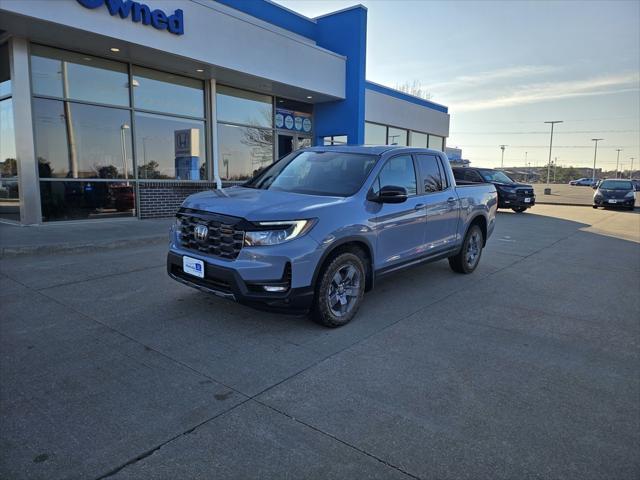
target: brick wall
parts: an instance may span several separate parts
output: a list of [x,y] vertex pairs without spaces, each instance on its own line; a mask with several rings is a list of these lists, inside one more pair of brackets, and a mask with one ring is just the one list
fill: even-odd
[[181,182],[139,182],[140,211],[140,218],[150,218],[169,217],[175,215],[183,200],[188,196],[194,193],[215,188],[215,182],[203,182],[199,183]]

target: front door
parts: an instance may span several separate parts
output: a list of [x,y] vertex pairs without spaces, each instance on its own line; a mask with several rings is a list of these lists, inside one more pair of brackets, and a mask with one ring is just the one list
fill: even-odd
[[278,141],[277,146],[277,158],[278,160],[284,157],[290,153],[295,150],[294,145],[294,136],[286,134],[277,134]]
[[426,213],[424,199],[417,195],[416,171],[411,155],[401,155],[389,159],[380,172],[373,186],[374,193],[384,186],[400,186],[406,188],[409,195],[407,201],[397,204],[375,204],[374,209],[375,215],[372,220],[377,233],[376,256],[376,269],[392,268],[396,265],[413,259],[420,256],[424,249],[424,234],[426,219]]
[[278,133],[277,138],[278,138],[277,151],[277,158],[278,160],[282,158],[292,152],[297,150],[311,146],[311,137],[301,136],[296,136],[289,134],[282,133]]

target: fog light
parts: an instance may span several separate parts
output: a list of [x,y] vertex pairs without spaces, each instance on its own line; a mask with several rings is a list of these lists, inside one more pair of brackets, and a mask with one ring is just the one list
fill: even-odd
[[286,286],[275,286],[263,285],[263,289],[268,292],[284,292],[288,289],[287,288]]

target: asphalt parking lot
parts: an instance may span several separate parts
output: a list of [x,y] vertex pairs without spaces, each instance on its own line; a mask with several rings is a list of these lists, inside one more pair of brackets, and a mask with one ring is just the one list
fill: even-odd
[[327,330],[303,318],[263,313],[201,293],[171,281],[165,273],[165,245],[84,253],[6,258],[0,262],[0,477],[10,479],[100,478],[315,479],[342,478],[508,479],[517,478],[634,479],[640,477],[640,213],[540,204],[527,214],[500,213],[496,230],[474,275],[462,276],[451,272],[446,261],[418,267],[385,279],[368,295],[356,320],[341,329]]

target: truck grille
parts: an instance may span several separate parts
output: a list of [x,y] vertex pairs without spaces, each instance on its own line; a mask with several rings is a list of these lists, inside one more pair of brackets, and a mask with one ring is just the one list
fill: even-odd
[[517,190],[517,194],[520,196],[526,197],[530,197],[534,195],[534,193],[533,189],[523,188],[524,189],[519,189]]
[[[176,214],[180,224],[179,240],[182,248],[227,259],[236,259],[243,245],[245,231],[237,227],[243,219],[233,217],[194,210],[182,209]],[[199,238],[196,234],[196,228],[200,225],[207,227],[207,232],[205,238]]]

